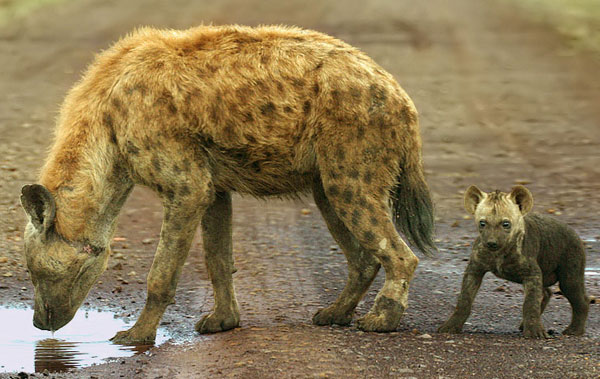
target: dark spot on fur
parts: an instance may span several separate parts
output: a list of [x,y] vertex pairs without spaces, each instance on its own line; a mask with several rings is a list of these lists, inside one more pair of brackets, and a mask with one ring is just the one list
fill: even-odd
[[293,109],[289,106],[285,106],[284,108],[284,112],[287,113],[292,113]]
[[393,250],[397,250],[398,247],[396,241],[392,240],[391,245],[391,246]]
[[118,143],[116,134],[114,130],[112,128],[110,131],[110,140],[113,144],[117,144]]
[[157,184],[156,187],[158,192],[161,193],[163,192],[163,188],[161,184]]
[[339,195],[340,191],[339,192],[339,187],[336,185],[332,185],[328,187],[327,192],[330,196],[335,196]]
[[174,102],[169,102],[168,105],[168,109],[172,114],[176,114],[177,112],[177,107],[172,103]]
[[335,170],[330,170],[328,173],[329,177],[333,179],[336,179],[340,176],[339,175]]
[[174,193],[173,189],[168,189],[165,193],[167,198],[171,201],[173,200],[175,196],[175,191]]
[[161,169],[161,164],[160,159],[158,156],[154,156],[151,161],[152,165],[156,171],[160,171]]
[[359,197],[358,203],[361,207],[365,207],[367,205],[367,201],[365,197],[364,196],[360,196],[362,197]]
[[311,108],[311,102],[308,100],[306,100],[303,105],[303,112],[306,114],[308,114]]
[[179,192],[181,196],[186,196],[190,194],[191,192],[188,185],[187,184],[183,184]]
[[353,197],[353,193],[351,189],[347,189],[343,192],[342,196],[343,200],[346,204],[350,204],[352,201]]
[[323,61],[321,61],[315,66],[315,70],[320,70],[323,66]]
[[350,95],[355,101],[359,101],[361,99],[362,93],[360,89],[356,87],[351,87],[349,91]]
[[359,171],[357,169],[353,168],[352,168],[349,173],[349,177],[353,179],[357,179],[359,176]]
[[293,78],[292,81],[292,85],[297,88],[302,88],[306,83],[304,79],[300,78]]
[[134,155],[138,155],[140,150],[137,146],[135,146],[133,142],[129,141],[127,143],[127,152],[130,154]]
[[363,181],[365,184],[369,184],[371,183],[373,178],[373,174],[372,171],[368,170],[364,173],[363,177]]
[[266,115],[271,115],[275,110],[275,104],[272,102],[268,102],[260,106],[260,110],[261,114]]
[[313,89],[314,94],[317,95],[318,95],[320,91],[320,87],[318,83],[316,82],[315,82],[312,89]]
[[103,123],[110,128],[113,128],[113,118],[111,114],[107,112],[104,112],[103,115]]
[[254,144],[257,142],[257,141],[255,137],[252,135],[248,134],[244,136],[249,143]]
[[255,161],[251,163],[251,167],[254,172],[259,173],[261,171],[261,167],[259,162],[257,161]]
[[358,226],[360,222],[361,214],[361,212],[357,209],[355,209],[352,213],[352,219],[351,221],[354,226]]
[[336,151],[336,158],[341,161],[343,161],[345,158],[345,152],[343,148],[339,147]]
[[371,231],[366,231],[363,236],[365,241],[368,243],[373,242],[375,238],[375,234]]
[[343,209],[340,209],[338,212],[338,213],[341,218],[345,218],[347,215],[347,211]]
[[390,263],[390,261],[391,261],[389,256],[387,255],[383,255],[378,257],[382,264],[383,263]]
[[178,174],[181,173],[181,169],[178,164],[175,163],[173,166],[173,171]]
[[261,60],[261,64],[265,65],[269,63],[270,59],[270,55],[266,54],[267,55],[261,55],[260,62]]
[[396,139],[397,135],[397,132],[394,130],[392,130],[391,133],[391,137],[392,139]]
[[365,127],[363,126],[359,126],[357,129],[357,138],[359,139],[363,139],[365,135]]
[[118,98],[114,97],[113,97],[111,101],[112,105],[118,110],[121,110],[122,104],[120,100]]
[[377,218],[372,216],[371,218],[370,216],[370,222],[372,226],[377,226],[378,224],[378,220]]
[[366,207],[369,212],[372,213],[375,211],[375,206],[371,203],[367,203]]
[[254,120],[254,118],[251,112],[246,112],[244,115],[244,121],[247,122],[253,122]]
[[384,87],[377,84],[371,84],[369,88],[370,93],[372,102],[368,113],[372,113],[379,108],[383,107],[386,101],[387,97],[387,93]]
[[336,89],[337,90],[333,90],[331,93],[333,104],[335,107],[339,107],[341,105],[342,101],[342,95],[340,91]]

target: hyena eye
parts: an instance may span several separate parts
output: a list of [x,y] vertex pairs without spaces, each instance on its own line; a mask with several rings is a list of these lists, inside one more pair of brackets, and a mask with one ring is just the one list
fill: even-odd
[[502,227],[506,229],[510,229],[511,227],[511,223],[508,221],[503,221],[502,223]]
[[479,226],[482,228],[486,226],[487,224],[485,220],[480,220],[479,222]]

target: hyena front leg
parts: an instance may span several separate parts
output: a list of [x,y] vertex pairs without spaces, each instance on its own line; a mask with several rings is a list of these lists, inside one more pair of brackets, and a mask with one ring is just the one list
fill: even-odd
[[208,172],[198,172],[188,177],[203,179],[200,183],[183,179],[177,184],[181,188],[171,188],[167,182],[160,184],[160,193],[163,201],[164,215],[158,247],[147,279],[147,298],[146,303],[138,319],[131,329],[117,333],[111,340],[114,342],[127,344],[136,343],[150,343],[154,341],[156,334],[156,330],[167,306],[173,303],[177,284],[184,263],[187,257],[196,229],[205,210],[214,200],[214,193]]
[[542,282],[542,276],[541,271],[537,270],[536,272],[524,278],[523,282],[525,297],[523,307],[523,333],[525,337],[532,338],[548,338],[548,335],[541,321],[541,306],[544,294]]
[[325,194],[320,178],[315,180],[313,187],[313,197],[333,237],[343,250],[348,263],[348,280],[343,290],[332,305],[317,312],[313,318],[313,323],[320,325],[329,325],[334,324],[347,325],[351,323],[354,311],[358,303],[370,286],[380,267],[379,263],[370,252],[363,249],[358,241],[339,218]]
[[235,295],[232,277],[234,269],[232,251],[232,208],[230,192],[217,193],[215,201],[206,211],[202,219],[202,233],[205,257],[205,261],[213,287],[214,297],[214,308],[211,314],[206,315],[196,324],[195,329],[200,333],[213,333],[228,330],[239,326],[239,310]]

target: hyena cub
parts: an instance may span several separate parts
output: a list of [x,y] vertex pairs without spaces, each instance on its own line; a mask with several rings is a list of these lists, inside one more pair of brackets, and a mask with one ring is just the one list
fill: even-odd
[[523,284],[525,295],[523,310],[523,320],[520,327],[525,337],[544,338],[548,337],[541,321],[541,316],[550,298],[551,292],[548,287],[558,282],[561,290],[571,304],[572,310],[572,321],[562,334],[579,335],[584,334],[589,305],[589,300],[585,293],[584,282],[585,254],[582,242],[573,230],[566,225],[549,217],[528,213],[533,207],[533,198],[529,190],[522,186],[515,186],[511,193],[500,192],[484,193],[475,186],[471,186],[465,193],[464,202],[466,210],[473,215],[480,234],[473,245],[473,250],[463,277],[462,287],[454,313],[437,331],[444,333],[459,333],[470,314],[472,304],[485,273],[489,271],[501,278]]

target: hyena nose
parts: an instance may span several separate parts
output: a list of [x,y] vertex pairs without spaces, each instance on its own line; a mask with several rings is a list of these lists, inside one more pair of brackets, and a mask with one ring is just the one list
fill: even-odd
[[498,244],[499,243],[491,241],[493,242],[487,242],[486,245],[488,249],[493,250],[499,249],[498,248]]

